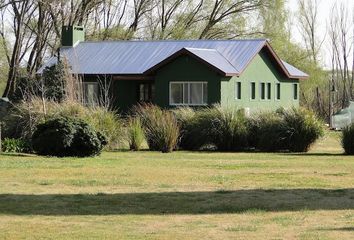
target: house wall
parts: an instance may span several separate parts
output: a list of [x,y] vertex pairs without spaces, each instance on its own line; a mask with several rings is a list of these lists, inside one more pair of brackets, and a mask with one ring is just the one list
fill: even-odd
[[155,99],[155,103],[160,106],[165,108],[169,108],[169,83],[172,81],[197,81],[208,82],[208,101],[207,101],[209,105],[215,104],[220,102],[220,84],[221,76],[204,64],[188,56],[181,56],[176,59],[170,63],[162,67],[156,72],[155,79],[155,86],[156,92]]
[[138,81],[130,80],[113,80],[112,89],[114,108],[119,112],[123,113],[127,113],[131,108],[133,106],[138,103],[137,102],[137,87]]
[[[270,58],[267,52],[266,53],[263,49],[252,61],[241,75],[241,77],[223,78],[221,82],[221,105],[226,106],[240,108],[248,108],[252,112],[259,110],[275,110],[281,107],[288,108],[293,106],[298,107],[299,105],[299,81],[289,79],[284,75]],[[260,94],[260,82],[271,83],[271,99],[262,100]],[[236,99],[235,86],[237,82],[241,82],[241,99]],[[256,100],[251,99],[251,82],[256,82]],[[276,99],[276,83],[281,83],[281,100]],[[298,84],[298,99],[294,101],[293,94],[293,84]]]

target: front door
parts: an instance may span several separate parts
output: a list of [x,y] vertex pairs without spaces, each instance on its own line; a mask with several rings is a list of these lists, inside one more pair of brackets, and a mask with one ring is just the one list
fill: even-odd
[[138,84],[138,88],[137,90],[138,94],[137,95],[139,104],[140,103],[152,103],[154,98],[155,90],[154,84],[149,82],[143,82]]

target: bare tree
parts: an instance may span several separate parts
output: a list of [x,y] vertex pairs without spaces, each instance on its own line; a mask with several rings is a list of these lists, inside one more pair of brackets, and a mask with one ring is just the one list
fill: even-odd
[[302,38],[305,44],[307,50],[310,55],[315,63],[318,63],[318,55],[325,39],[325,35],[322,40],[323,41],[319,41],[318,31],[318,27],[319,23],[318,14],[319,0],[298,0],[299,9],[298,16],[299,25],[300,33],[302,34]]
[[199,34],[199,39],[210,38],[214,38],[212,33],[213,27],[231,16],[236,14],[240,15],[244,14],[249,13],[258,9],[262,5],[263,1],[261,0],[237,0],[233,1],[225,0],[214,0],[213,6],[211,11],[206,17],[207,21],[200,35]]
[[349,36],[354,31],[348,16],[348,11],[343,4],[339,5],[334,5],[333,8],[329,26],[329,31],[331,48],[332,64],[332,76],[339,91],[336,104],[338,107],[343,108],[347,106],[350,99],[353,99],[354,94],[353,91],[353,79],[352,75],[353,69],[349,69],[354,66],[349,63],[349,58],[353,53],[353,36]]

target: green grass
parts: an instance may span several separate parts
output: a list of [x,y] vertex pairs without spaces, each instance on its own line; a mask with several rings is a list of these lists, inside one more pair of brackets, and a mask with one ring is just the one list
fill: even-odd
[[18,155],[10,154],[0,156],[0,239],[206,239],[354,239],[354,157],[342,155],[337,133],[328,133],[308,154],[266,153],[176,152],[169,154],[145,151],[139,152],[107,152],[96,158],[48,158],[31,155]]

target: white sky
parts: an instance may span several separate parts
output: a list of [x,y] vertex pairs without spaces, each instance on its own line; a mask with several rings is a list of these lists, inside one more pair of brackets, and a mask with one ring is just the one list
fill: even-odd
[[[327,23],[329,22],[332,8],[335,3],[339,4],[343,3],[347,8],[349,13],[353,12],[354,6],[354,0],[318,0],[319,5],[318,10],[319,34],[319,38],[323,39],[327,36],[326,31]],[[326,51],[329,47],[328,41],[325,41],[322,47],[321,55],[323,63],[326,67],[330,67],[330,52]],[[290,12],[292,19],[295,19],[296,10],[298,9],[298,3],[297,5],[298,0],[287,0],[287,7]],[[292,34],[293,40],[301,44],[302,42],[301,36],[295,23],[292,26]],[[351,18],[348,19],[351,20]]]

